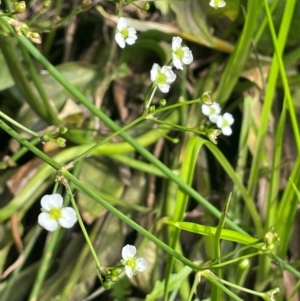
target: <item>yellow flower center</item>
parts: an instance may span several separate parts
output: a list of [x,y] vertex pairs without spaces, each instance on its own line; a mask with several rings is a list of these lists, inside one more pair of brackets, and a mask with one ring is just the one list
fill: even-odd
[[126,265],[128,266],[133,270],[135,270],[136,264],[136,260],[133,258],[129,258],[127,261]]
[[223,120],[223,127],[229,126],[229,124],[227,120]]
[[174,52],[176,56],[180,59],[182,59],[184,55],[184,51],[180,48],[178,50],[177,48],[175,52]]
[[165,84],[166,83],[166,79],[167,79],[165,74],[161,73],[158,73],[157,78],[158,85],[159,84]]
[[61,209],[59,208],[53,207],[52,209],[51,207],[49,214],[50,214],[50,218],[54,220],[59,220],[62,216]]
[[121,33],[125,40],[128,36],[130,34],[128,33],[128,29],[126,28],[124,28],[120,31]]

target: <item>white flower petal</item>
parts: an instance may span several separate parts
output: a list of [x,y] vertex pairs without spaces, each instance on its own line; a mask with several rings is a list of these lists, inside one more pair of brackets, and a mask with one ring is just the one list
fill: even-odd
[[133,45],[135,42],[137,38],[138,37],[129,37],[125,40],[128,45]]
[[134,274],[132,268],[128,267],[130,266],[125,266],[125,275],[126,273],[127,277],[132,278],[132,277]]
[[212,123],[216,123],[217,121],[218,115],[211,115],[210,114],[209,119]]
[[230,113],[226,113],[223,115],[223,119],[227,121],[229,125],[232,125],[234,122],[234,118],[233,117]]
[[56,230],[58,226],[58,225],[57,221],[56,221],[49,216],[51,215],[45,212],[41,212],[38,217],[38,221],[39,225],[46,229],[47,231],[51,231],[51,232]]
[[187,47],[186,46],[182,48],[184,52],[184,55],[182,59],[183,63],[187,65],[191,63],[193,60],[193,56],[191,50]]
[[122,248],[122,257],[124,260],[128,260],[129,258],[133,258],[135,255],[137,251],[135,246],[127,244],[127,245]]
[[172,67],[170,66],[163,66],[161,70],[161,73],[164,73],[166,76],[166,83],[170,84],[175,81],[176,77],[176,74],[172,71]]
[[174,67],[178,69],[183,70],[183,67],[181,61],[178,57],[179,56],[176,56],[173,52],[172,57],[172,59]]
[[44,210],[49,211],[50,211],[52,207],[54,207],[61,208],[63,204],[63,199],[61,195],[59,194],[52,194],[50,195],[46,195],[42,197],[41,201],[41,205]]
[[230,136],[232,134],[232,130],[230,126],[225,126],[227,127],[223,127],[222,130],[221,128],[223,135]]
[[166,84],[161,85],[163,84],[158,84],[158,88],[159,88],[161,92],[166,93],[168,93],[170,88],[170,85]]
[[70,207],[66,207],[61,209],[62,216],[58,221],[61,226],[65,228],[71,228],[76,223],[77,219],[76,213],[74,209]]
[[117,43],[121,48],[125,48],[125,40],[123,36],[120,32],[117,32],[115,35],[115,40]]
[[159,65],[156,63],[154,63],[150,72],[150,77],[152,82],[156,81],[157,76],[161,69]]
[[173,37],[172,42],[172,50],[175,51],[179,48],[181,48],[182,39],[179,37]]
[[136,261],[136,270],[140,272],[143,272],[147,267],[147,263],[146,259],[145,259],[141,257],[139,258],[137,258]]
[[117,28],[119,31],[122,30],[122,29],[127,27],[127,21],[124,17],[120,17],[117,23]]
[[205,104],[202,104],[201,108],[202,112],[205,116],[209,116],[210,112],[210,106]]

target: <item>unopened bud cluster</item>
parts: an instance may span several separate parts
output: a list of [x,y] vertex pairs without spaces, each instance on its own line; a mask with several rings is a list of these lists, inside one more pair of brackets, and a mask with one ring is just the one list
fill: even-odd
[[60,127],[58,131],[58,132],[49,133],[44,135],[40,137],[40,141],[44,144],[51,141],[55,142],[59,147],[65,147],[66,145],[66,139],[62,137],[58,136],[61,134],[65,134],[66,133],[68,129],[65,127]]

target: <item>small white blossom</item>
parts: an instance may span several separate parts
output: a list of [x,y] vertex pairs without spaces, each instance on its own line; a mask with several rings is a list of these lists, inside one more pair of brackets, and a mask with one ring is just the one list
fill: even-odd
[[229,113],[225,113],[225,114],[218,116],[216,124],[221,130],[223,134],[224,135],[228,136],[232,134],[232,131],[231,126],[234,122],[234,120],[233,116]]
[[143,258],[141,257],[137,257],[136,254],[137,251],[135,246],[127,244],[127,245],[123,247],[122,251],[122,255],[123,259],[122,258],[121,262],[125,267],[125,273],[130,279],[133,275],[137,275],[137,271],[142,272],[146,269],[147,265],[147,261]]
[[215,102],[211,105],[202,104],[201,110],[202,108],[202,112],[206,117],[207,115],[209,119],[212,123],[216,123],[217,121],[217,119],[221,111],[220,105],[217,103]]
[[42,197],[41,201],[42,211],[44,211],[38,215],[38,221],[39,225],[46,229],[48,231],[55,231],[59,225],[65,228],[71,228],[75,224],[77,220],[76,213],[74,209],[70,207],[63,207],[63,197],[59,194],[53,194],[51,195],[46,195]]
[[223,0],[211,0],[209,4],[211,6],[215,8],[215,9],[224,7],[226,6],[226,2]]
[[191,50],[186,46],[181,47],[182,39],[179,37],[173,37],[172,44],[172,55],[173,65],[178,69],[183,69],[182,63],[186,65],[190,64],[193,60],[193,56]]
[[170,66],[164,66],[161,68],[158,64],[154,63],[150,72],[151,80],[151,81],[155,83],[162,92],[165,93],[169,92],[170,86],[170,84],[174,82],[176,78],[176,74],[172,71],[172,67]]
[[137,38],[136,31],[134,28],[128,28],[127,25],[127,21],[124,17],[120,17],[117,24],[117,30],[115,36],[115,40],[117,43],[121,48],[125,48],[126,42],[129,46],[130,45],[134,44]]

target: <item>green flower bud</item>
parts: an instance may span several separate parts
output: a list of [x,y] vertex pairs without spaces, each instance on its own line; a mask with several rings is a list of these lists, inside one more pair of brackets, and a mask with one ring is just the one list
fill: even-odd
[[166,99],[160,99],[159,102],[159,106],[161,107],[165,107],[167,103]]
[[68,130],[68,128],[66,127],[60,127],[59,130],[60,135],[61,134],[65,134]]
[[15,12],[15,13],[19,14],[23,13],[26,9],[26,5],[25,1],[19,1],[21,2],[16,2],[13,4],[13,8]]
[[66,145],[66,139],[62,138],[63,137],[58,137],[56,140],[57,145],[61,147],[65,147]]
[[110,281],[106,280],[103,284],[103,286],[106,290],[110,289],[111,285]]
[[110,279],[112,282],[116,282],[120,279],[119,278],[118,276],[113,276],[113,274],[110,278]]
[[217,144],[217,135],[218,137],[221,133],[221,130],[217,129],[211,129],[207,131],[207,136],[212,143]]
[[30,32],[27,34],[27,38],[34,43],[39,44],[41,43],[41,39],[40,35],[36,32]]
[[53,139],[51,135],[47,134],[46,134],[42,136],[41,139],[42,143],[46,143],[50,141],[53,141]]
[[45,2],[44,0],[43,7],[44,8],[49,8],[51,5],[51,1],[50,0],[46,0]]
[[146,2],[143,7],[144,12],[145,11],[148,11],[150,8],[150,4],[147,2]]
[[149,108],[149,113],[151,113],[155,111],[155,105],[151,105]]
[[213,102],[211,98],[211,94],[212,92],[210,91],[206,91],[208,92],[204,92],[201,96],[201,100],[203,104],[209,105],[213,104]]
[[81,6],[82,10],[85,11],[89,10],[92,6],[92,1],[90,0],[83,0]]
[[115,267],[117,268],[113,268],[111,272],[112,275],[114,276],[118,276],[122,273],[123,269],[121,268]]
[[243,270],[244,270],[248,269],[250,265],[250,261],[248,259],[244,259],[240,261],[239,264],[239,268]]
[[22,32],[26,32],[27,34],[28,30],[28,27],[26,23],[21,23],[21,28]]
[[277,234],[278,233],[274,233],[270,231],[266,233],[264,237],[264,241],[267,245],[271,245],[277,241],[279,240],[279,238]]

